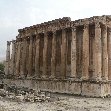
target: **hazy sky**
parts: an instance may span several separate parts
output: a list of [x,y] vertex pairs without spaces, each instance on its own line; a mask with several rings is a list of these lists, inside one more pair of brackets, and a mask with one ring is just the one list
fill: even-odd
[[111,15],[111,0],[0,0],[0,58],[1,58],[5,57],[6,47],[6,41],[9,40],[15,39],[17,34],[18,34],[18,29],[19,29],[36,24],[59,18],[66,17],[71,17],[72,20],[89,17],[98,15]]

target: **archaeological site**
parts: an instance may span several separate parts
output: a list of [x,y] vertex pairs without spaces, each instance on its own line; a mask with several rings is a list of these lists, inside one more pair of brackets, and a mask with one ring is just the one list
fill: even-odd
[[71,17],[64,17],[61,19],[57,19],[21,29],[18,30],[19,34],[16,36],[16,40],[8,41],[7,44],[6,58],[5,73],[6,76],[3,82],[9,85],[16,84],[18,86],[22,86],[31,88],[37,90],[47,91],[53,93],[59,93],[77,95],[91,97],[111,97],[111,16],[102,15],[104,16],[96,16],[88,18],[71,21]]

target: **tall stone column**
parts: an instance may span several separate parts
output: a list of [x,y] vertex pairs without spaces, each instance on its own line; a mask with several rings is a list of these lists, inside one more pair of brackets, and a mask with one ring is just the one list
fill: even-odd
[[30,38],[28,36],[26,39],[26,78],[29,74],[28,75],[29,70],[29,50],[30,42]]
[[22,77],[26,76],[26,62],[27,58],[26,54],[27,46],[27,41],[25,37],[23,39],[23,46],[22,59],[22,70],[21,75]]
[[16,65],[16,76],[19,77],[20,75],[20,53],[21,41],[18,41],[17,39],[17,52]]
[[72,36],[71,49],[71,73],[70,77],[75,79],[76,77],[76,58],[77,60],[76,53],[76,27],[72,27]]
[[67,37],[66,39],[66,33],[65,29],[62,29],[62,38],[61,51],[61,72],[62,78],[65,78],[66,76],[66,52],[67,40],[66,41]]
[[107,40],[108,44],[108,79],[111,80],[111,28],[109,26],[108,31],[108,42]]
[[17,56],[17,41],[15,39],[15,51],[14,64],[14,76],[16,76],[16,68]]
[[36,44],[36,49],[35,62],[35,73],[37,77],[40,77],[39,73],[40,73],[39,60],[39,53],[40,49],[39,51],[40,45],[40,39],[38,33],[36,36],[36,42],[35,46]]
[[11,68],[12,72],[10,72],[14,75],[15,63],[15,52],[16,48],[15,50],[16,46],[15,42],[16,42],[14,39],[12,42],[12,58],[11,56],[12,64],[11,66],[13,67]]
[[95,45],[94,50],[94,69],[95,71],[93,77],[94,80],[101,80],[102,70],[101,72],[102,66],[102,53],[101,55],[102,51],[101,40],[101,28],[99,22],[95,23],[95,36],[94,45],[95,43],[94,47]]
[[103,53],[102,58],[102,79],[104,80],[108,80],[108,55],[107,42],[107,26],[103,26],[105,27],[102,27],[102,55]]
[[9,73],[10,61],[10,43],[11,45],[10,41],[7,41],[7,45],[6,58],[6,63],[5,74],[8,75]]
[[56,72],[56,32],[57,31],[53,32],[52,45],[52,52],[51,65],[51,78],[55,78],[56,74],[55,76]]
[[32,74],[33,76],[32,72],[33,60],[33,56],[32,58],[33,54],[33,38],[34,37],[30,36],[30,40],[29,51],[29,63],[28,76],[30,77]]
[[44,42],[43,55],[43,73],[42,77],[45,78],[47,74],[47,53],[48,41],[48,36],[46,31],[44,34]]
[[23,75],[23,63],[22,65],[23,59],[23,52],[24,54],[23,49],[24,42],[22,38],[21,37],[21,41],[20,52],[20,77],[24,76]]
[[83,80],[87,80],[89,78],[88,74],[89,76],[89,70],[88,72],[89,64],[89,24],[85,24],[84,26],[83,33],[83,60],[82,73],[82,78]]

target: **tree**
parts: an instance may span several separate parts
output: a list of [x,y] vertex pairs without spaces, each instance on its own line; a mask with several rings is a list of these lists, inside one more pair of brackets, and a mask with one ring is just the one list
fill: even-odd
[[0,63],[0,70],[3,71],[4,71],[5,66],[4,65],[3,63]]

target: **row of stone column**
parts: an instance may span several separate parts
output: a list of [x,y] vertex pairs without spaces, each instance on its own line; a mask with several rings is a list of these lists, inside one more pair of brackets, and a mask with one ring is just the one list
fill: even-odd
[[[93,54],[93,66],[91,67],[93,71],[93,74],[91,79],[98,80],[104,79],[105,80],[111,79],[111,48],[110,50],[111,42],[111,30],[109,27],[108,29],[106,25],[101,26],[98,21],[98,23],[93,24],[95,25],[94,33]],[[10,42],[7,42],[7,46],[6,67],[6,74],[10,74],[8,73],[19,75],[17,76],[23,75],[27,76],[27,72],[31,77],[33,74],[33,41],[33,36],[30,36],[29,39],[29,44],[26,39],[27,37],[22,38],[22,41],[12,41],[12,55],[10,59]],[[85,80],[89,79],[89,71],[90,67],[89,63],[90,59],[89,50],[89,41],[90,37],[89,32],[89,24],[85,24],[83,30],[82,49],[82,74],[81,79]],[[40,39],[39,34],[36,35],[35,44],[34,49],[35,47],[35,56],[34,60],[35,66],[34,64],[35,70],[35,76],[40,77],[46,77],[47,63],[47,59],[48,41],[47,32],[45,32],[44,35],[44,39],[43,58],[43,72],[41,76],[40,73],[40,66],[39,68],[40,62],[39,64],[40,56],[39,58],[40,52]],[[78,75],[77,68],[77,29],[76,27],[72,27],[71,30],[72,36],[71,49],[71,71],[70,78],[78,79],[77,78],[77,73]],[[67,43],[66,30],[62,28],[61,50],[61,68],[60,74],[61,72],[61,77],[64,78],[66,77],[66,70],[67,62],[66,64],[67,48]],[[52,34],[52,48],[51,67],[51,73],[50,77],[52,78],[56,77],[56,37],[57,33],[55,30]]]
[[[21,39],[16,41],[12,41],[12,53],[10,58],[10,42],[7,42],[7,62],[10,63],[6,66],[8,66],[7,70],[8,72],[5,74],[16,74],[18,76],[28,75],[26,74],[28,73],[29,76],[32,76],[33,70],[32,68],[33,64],[32,65],[33,57],[33,36],[30,36],[29,38],[29,42],[28,44],[27,39],[28,38],[24,37],[21,42]],[[48,43],[48,35],[46,31],[44,34],[44,46],[43,50],[40,50],[40,38],[39,34],[36,35],[35,48],[36,49],[35,54],[35,75],[38,77],[46,77],[47,63],[47,53],[48,47],[47,49]],[[61,55],[61,71],[60,71],[62,79],[63,78],[65,78],[66,72],[66,40],[66,33],[65,29],[62,30],[62,34]],[[52,33],[52,48],[51,67],[51,76],[49,77],[54,78],[56,75],[56,39],[57,33],[56,31]],[[40,74],[40,62],[39,64],[40,56],[40,51],[43,51],[43,72],[41,76]],[[10,69],[8,69],[11,66],[11,71],[9,71]],[[29,71],[27,72],[26,72],[26,68]],[[28,52],[27,50],[28,47]]]
[[[92,48],[93,46],[93,66],[91,67],[93,72],[92,78],[89,78],[89,70],[90,66],[89,63],[90,59],[89,54],[89,46],[90,48],[89,41],[90,36],[89,33],[89,25],[87,24],[84,25],[83,34],[83,38],[82,55],[82,74],[81,79],[85,80],[89,79],[96,80],[106,80],[111,79],[111,48],[110,49],[111,43],[111,29],[109,28],[105,25],[101,26],[99,22],[94,24],[95,25],[94,36],[94,41],[90,41],[93,42],[94,42]],[[76,32],[76,27],[73,27],[72,30],[72,42],[71,47],[72,45],[71,52],[71,77],[75,78],[76,80],[78,73],[76,68],[77,66],[77,47],[76,49],[77,45],[76,36],[77,30]]]

